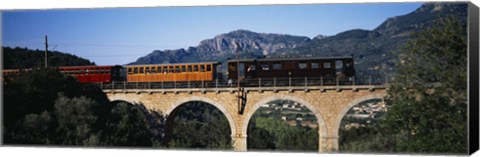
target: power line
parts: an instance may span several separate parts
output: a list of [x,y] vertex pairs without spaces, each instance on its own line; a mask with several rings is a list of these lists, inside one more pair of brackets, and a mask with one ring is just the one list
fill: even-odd
[[70,43],[58,42],[55,44],[72,45],[85,46],[102,47],[172,47],[176,48],[180,47],[187,47],[189,46],[181,45],[160,45],[154,44],[156,45],[140,44],[107,44],[89,43]]

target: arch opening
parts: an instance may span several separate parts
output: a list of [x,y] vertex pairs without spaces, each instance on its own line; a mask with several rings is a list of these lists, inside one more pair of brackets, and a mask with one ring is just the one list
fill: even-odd
[[376,133],[379,131],[379,121],[384,118],[387,111],[387,107],[381,96],[368,96],[370,97],[365,97],[352,102],[345,108],[340,116],[342,116],[338,124],[339,146],[339,151],[346,152],[354,152],[360,150],[361,144],[357,141],[360,139],[365,139],[365,137]]
[[233,131],[232,126],[231,117],[230,117],[216,105],[203,101],[195,101],[190,101],[184,102],[176,106],[168,112],[165,129],[165,135],[164,144],[170,148],[184,148],[193,149],[197,148],[208,149],[232,149],[232,142],[231,135]]
[[251,110],[247,113],[247,117],[244,123],[244,127],[242,131],[247,135],[247,150],[269,150],[292,151],[308,151],[317,152],[325,146],[319,138],[326,135],[326,129],[325,124],[319,112],[313,108],[310,104],[303,100],[295,97],[278,95],[266,98],[255,104]]

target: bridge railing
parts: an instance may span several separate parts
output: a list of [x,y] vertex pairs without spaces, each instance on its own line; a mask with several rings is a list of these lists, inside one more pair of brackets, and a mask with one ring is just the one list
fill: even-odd
[[[243,87],[297,87],[324,86],[344,86],[367,85],[385,85],[389,83],[387,77],[371,76],[364,76],[358,77],[304,77],[274,78],[258,78],[252,79],[248,78],[240,80],[240,86]],[[99,83],[98,85],[103,89],[108,89],[112,90],[119,89],[170,89],[209,88],[233,88],[237,87],[237,80],[215,80],[213,81],[202,81],[160,82],[121,82]]]

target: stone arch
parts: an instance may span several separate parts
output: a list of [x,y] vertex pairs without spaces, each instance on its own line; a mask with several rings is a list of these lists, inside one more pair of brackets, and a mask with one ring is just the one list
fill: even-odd
[[107,96],[109,101],[112,102],[119,101],[126,102],[132,104],[139,104],[143,102],[137,101],[137,99],[136,98],[132,98],[130,95],[122,94],[112,94],[108,93]]
[[113,104],[114,104],[123,102],[131,105],[134,105],[136,103],[132,103],[132,102],[120,99],[116,99],[109,102]]
[[[335,132],[334,136],[338,137],[339,135],[340,128],[341,122],[344,117],[349,110],[354,106],[360,103],[368,100],[377,99],[381,99],[383,100],[386,95],[384,94],[370,94],[365,96],[357,98],[350,102],[340,111],[335,120],[334,126],[333,126],[336,131]],[[338,149],[338,146],[337,147]]]
[[193,96],[191,97],[187,97],[177,101],[170,105],[168,109],[166,110],[165,115],[167,116],[167,120],[169,120],[170,117],[169,117],[172,112],[179,107],[184,104],[190,102],[198,101],[207,103],[214,106],[215,107],[222,112],[225,117],[227,118],[231,131],[231,136],[233,136],[236,132],[235,122],[231,114],[230,113],[224,106],[217,102],[211,99],[205,97]]
[[294,101],[306,106],[315,116],[317,120],[319,131],[318,130],[319,135],[319,150],[321,151],[325,149],[324,147],[326,147],[326,143],[322,142],[322,140],[320,140],[324,136],[328,136],[326,124],[321,113],[312,105],[306,101],[300,98],[292,96],[286,95],[272,95],[274,96],[267,97],[255,103],[249,111],[245,114],[245,118],[241,129],[243,135],[247,136],[247,132],[249,123],[253,115],[260,107],[262,105],[272,101],[281,99],[284,100],[289,100]]

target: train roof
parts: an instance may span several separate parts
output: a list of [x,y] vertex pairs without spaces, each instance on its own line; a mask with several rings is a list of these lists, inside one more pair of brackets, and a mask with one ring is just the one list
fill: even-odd
[[57,68],[103,68],[108,67],[106,68],[118,66],[119,65],[104,65],[100,66],[94,65],[87,65],[85,66],[64,66],[54,67]]
[[[238,60],[241,62],[245,62],[262,61],[302,61],[313,60],[330,59],[351,59],[354,57],[352,56],[329,56],[325,57],[314,57],[292,58],[269,58],[251,59],[242,59]],[[231,59],[227,61],[230,62],[236,62],[237,60],[235,59]]]
[[178,65],[190,65],[207,64],[221,64],[221,62],[191,62],[189,63],[172,63],[156,64],[147,64],[131,65],[125,65],[125,67],[129,67],[146,66],[161,66]]

